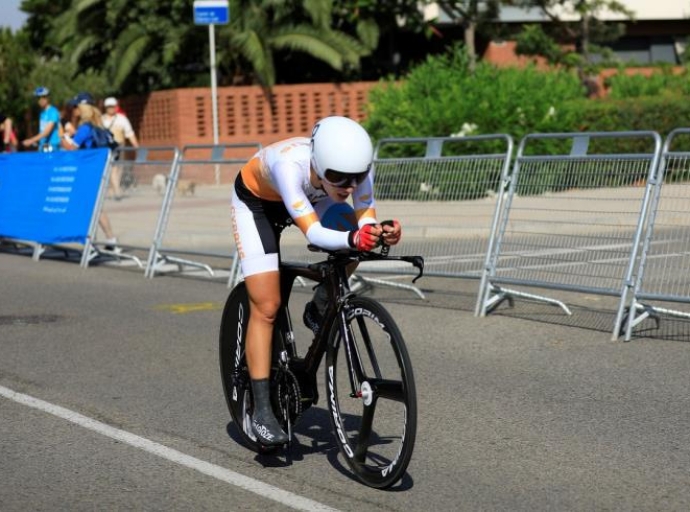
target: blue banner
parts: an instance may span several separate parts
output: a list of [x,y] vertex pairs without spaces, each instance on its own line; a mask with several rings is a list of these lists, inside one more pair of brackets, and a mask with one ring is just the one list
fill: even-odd
[[104,148],[89,150],[0,154],[0,237],[50,244],[75,242],[85,243],[108,157],[109,151]]

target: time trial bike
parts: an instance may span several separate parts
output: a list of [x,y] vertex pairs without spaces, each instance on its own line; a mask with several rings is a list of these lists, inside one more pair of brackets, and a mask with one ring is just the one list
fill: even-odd
[[[403,337],[390,313],[378,301],[352,293],[349,285],[348,268],[358,262],[399,261],[410,263],[419,270],[413,282],[423,275],[424,261],[421,256],[389,256],[386,245],[380,252],[362,252],[351,250],[328,251],[310,246],[310,250],[328,253],[326,260],[311,264],[286,262],[280,264],[281,304],[274,326],[272,363],[270,380],[271,402],[275,415],[290,439],[302,412],[318,402],[317,371],[325,354],[325,382],[330,421],[342,456],[358,480],[374,488],[389,488],[403,477],[410,461],[415,443],[417,420],[416,392],[412,366]],[[263,446],[252,432],[251,419],[253,404],[250,379],[245,356],[245,337],[249,316],[249,301],[245,283],[240,281],[231,292],[224,308],[220,331],[220,366],[223,388],[228,408],[243,442],[258,453],[274,449]],[[320,328],[303,357],[298,354],[288,305],[294,282],[299,277],[325,284],[330,300]]]

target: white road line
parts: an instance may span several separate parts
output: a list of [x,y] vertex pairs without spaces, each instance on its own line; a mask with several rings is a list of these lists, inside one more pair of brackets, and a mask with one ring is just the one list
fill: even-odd
[[113,439],[150,453],[248,491],[294,509],[308,511],[338,511],[336,509],[265,483],[193,457],[123,430],[118,429],[70,410],[12,390],[0,385],[0,396],[24,405],[50,414]]

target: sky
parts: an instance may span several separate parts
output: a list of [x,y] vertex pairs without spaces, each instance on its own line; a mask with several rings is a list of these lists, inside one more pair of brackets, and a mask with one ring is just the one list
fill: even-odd
[[27,15],[19,10],[21,0],[0,0],[0,26],[8,26],[14,30],[16,30],[22,26],[26,19]]

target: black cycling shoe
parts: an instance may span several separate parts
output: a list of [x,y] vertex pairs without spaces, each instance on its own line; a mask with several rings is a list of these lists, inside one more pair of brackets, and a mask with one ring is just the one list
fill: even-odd
[[254,410],[252,417],[251,428],[256,437],[258,442],[265,446],[277,446],[286,444],[289,439],[287,435],[282,429],[273,412],[270,405],[270,386],[268,377],[261,379],[252,379],[251,384],[254,397]]
[[305,308],[303,315],[303,322],[305,326],[313,332],[316,337],[319,330],[320,326],[323,321],[322,315],[320,314],[316,305],[313,301],[311,301],[306,303]]
[[265,446],[278,446],[286,444],[288,441],[288,436],[281,428],[273,414],[269,414],[264,417],[252,417],[252,432],[256,435],[258,442]]

